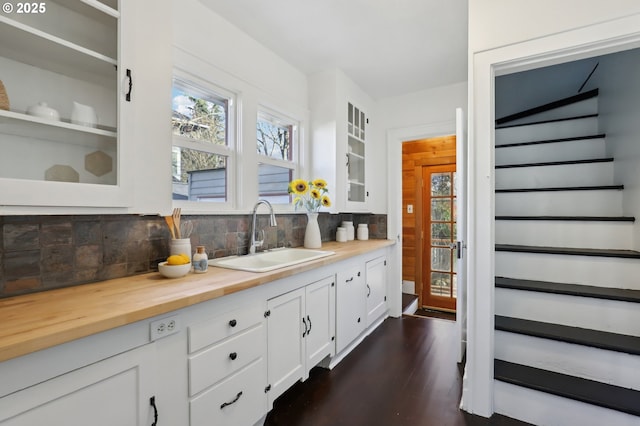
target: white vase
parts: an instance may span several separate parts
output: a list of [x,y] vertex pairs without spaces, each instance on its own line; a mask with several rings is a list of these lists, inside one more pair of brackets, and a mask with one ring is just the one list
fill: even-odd
[[311,212],[307,214],[308,220],[305,232],[304,243],[304,248],[321,248],[321,235],[319,226],[318,221],[318,212]]

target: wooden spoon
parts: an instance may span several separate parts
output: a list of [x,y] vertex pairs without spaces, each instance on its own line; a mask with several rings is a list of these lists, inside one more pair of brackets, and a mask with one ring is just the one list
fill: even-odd
[[172,218],[173,218],[173,222],[176,230],[177,238],[181,239],[180,223],[181,209],[182,208],[174,208]]
[[166,222],[169,228],[171,235],[172,239],[175,239],[176,237],[174,230],[174,224],[173,217],[171,216],[164,216]]

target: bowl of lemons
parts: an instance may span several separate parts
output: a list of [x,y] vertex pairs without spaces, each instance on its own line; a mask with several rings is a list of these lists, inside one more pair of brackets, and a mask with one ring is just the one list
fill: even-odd
[[191,268],[191,264],[189,256],[186,254],[178,254],[176,255],[172,255],[167,258],[167,260],[158,264],[158,269],[160,273],[165,277],[170,278],[175,278],[182,277],[186,275],[190,272]]

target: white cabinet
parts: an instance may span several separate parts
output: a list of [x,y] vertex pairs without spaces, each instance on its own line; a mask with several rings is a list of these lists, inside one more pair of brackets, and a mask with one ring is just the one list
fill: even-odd
[[382,256],[366,262],[366,277],[367,297],[366,301],[367,311],[367,326],[370,326],[384,314],[387,312],[387,271],[386,267],[387,263],[385,256]]
[[267,303],[268,352],[269,406],[272,406],[274,400],[296,382],[307,378],[309,370],[326,357],[335,354],[335,278],[331,276],[271,299]]
[[372,189],[367,182],[369,164],[367,160],[370,119],[369,115],[374,102],[344,74],[338,70],[333,70],[310,76],[310,98],[312,147],[312,177],[321,177],[328,181],[330,193],[334,201],[332,210],[340,212],[355,212],[370,211],[369,201]]
[[[161,162],[170,163],[170,133],[157,123],[170,119],[171,49],[171,31],[166,31],[153,37],[139,36],[155,28],[171,24],[172,5],[168,0],[155,1],[152,9],[142,3],[113,0],[51,0],[37,3],[10,3],[14,10],[0,15],[0,57],[1,79],[9,100],[9,109],[0,109],[0,170],[1,213],[103,211],[107,208],[119,212],[134,209],[138,212],[156,213],[161,209],[170,207],[170,185],[165,192],[157,183],[170,178]],[[154,160],[141,171],[138,161],[150,152],[155,152]],[[18,9],[28,5],[32,13],[18,13]],[[156,202],[148,193],[169,199]],[[44,102],[48,108],[33,108]]]
[[358,264],[337,272],[336,306],[336,322],[336,353],[341,352],[365,330],[367,314],[366,307],[366,299],[367,291],[364,273],[364,265]]
[[193,324],[188,327],[189,337],[189,354],[188,358],[190,422],[190,426],[211,425],[252,425],[267,413],[266,380],[266,331],[263,304],[253,303],[220,315],[212,319]]
[[[153,344],[143,346],[72,371],[9,395],[0,399],[0,425],[5,426],[59,425],[72,426],[94,425],[99,426],[147,426],[155,424],[156,417],[162,410],[154,396],[155,358],[155,348]],[[162,424],[162,420],[159,416],[157,424]]]

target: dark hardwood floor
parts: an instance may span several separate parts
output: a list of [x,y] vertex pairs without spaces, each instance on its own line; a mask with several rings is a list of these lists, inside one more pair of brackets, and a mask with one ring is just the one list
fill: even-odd
[[361,425],[374,426],[429,426],[524,425],[524,423],[498,416],[489,420],[469,415],[459,410],[463,369],[456,362],[455,342],[453,338],[455,323],[447,320],[409,316],[389,318],[331,371],[319,368],[313,369],[307,381],[298,383],[277,399],[265,422],[266,426],[357,426]]

